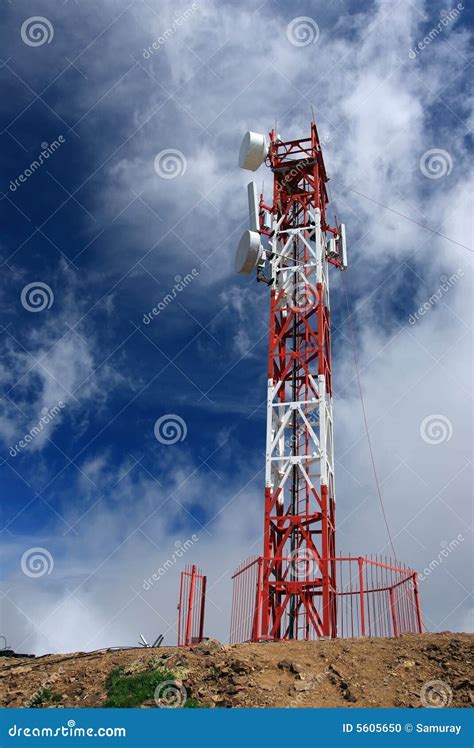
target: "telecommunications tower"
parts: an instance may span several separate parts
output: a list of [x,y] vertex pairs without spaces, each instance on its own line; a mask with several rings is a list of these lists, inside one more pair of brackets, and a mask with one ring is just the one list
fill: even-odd
[[[250,227],[239,240],[234,269],[245,276],[255,272],[256,280],[269,289],[270,309],[267,385],[263,554],[245,559],[233,574],[230,642],[373,636],[392,636],[423,631],[416,571],[385,556],[336,555],[336,539],[329,278],[331,266],[343,271],[347,266],[345,224],[330,226],[327,217],[327,176],[316,124],[312,121],[308,138],[283,141],[274,129],[268,137],[249,131],[241,142],[239,167],[255,172],[264,162],[273,172],[273,195],[268,204],[251,181],[248,185]],[[205,577],[194,566],[181,574],[179,627],[186,626],[186,632],[177,642],[187,645],[203,636]]]
[[256,279],[270,288],[270,323],[268,361],[264,534],[260,584],[257,591],[258,631],[254,631],[254,639],[303,639],[336,636],[336,588],[335,503],[329,280],[331,266],[343,271],[347,265],[345,225],[329,226],[326,213],[328,199],[326,184],[328,180],[316,124],[312,121],[309,138],[283,141],[274,129],[269,134],[269,141],[261,134],[247,132],[240,148],[239,167],[255,172],[264,162],[273,172],[273,197],[268,205],[252,181],[248,186],[250,229],[242,235],[236,255],[235,270],[243,274],[256,273]]

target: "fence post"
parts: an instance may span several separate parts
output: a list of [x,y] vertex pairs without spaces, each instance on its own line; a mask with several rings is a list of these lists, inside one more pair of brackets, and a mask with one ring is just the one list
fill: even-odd
[[389,591],[390,605],[391,609],[392,621],[394,636],[395,637],[399,636],[398,635],[398,629],[396,619],[396,614],[395,609],[393,592],[393,588],[390,588]]
[[359,589],[360,599],[360,605],[361,627],[361,636],[365,636],[365,621],[364,598],[363,571],[363,560],[360,556],[358,559],[359,573],[359,583],[360,591]]
[[203,639],[204,626],[205,604],[205,596],[206,592],[207,576],[202,576],[201,592],[200,615],[199,638],[200,643]]
[[191,577],[188,606],[187,618],[186,625],[185,646],[189,646],[191,642],[191,631],[193,611],[194,598],[194,594],[196,574],[196,566],[194,565],[192,566]]
[[263,575],[263,557],[258,557],[258,566],[255,601],[254,613],[252,631],[252,641],[255,642],[259,641],[260,633],[260,622],[262,599]]
[[182,642],[181,640],[182,622],[182,610],[183,578],[183,573],[180,576],[180,588],[179,592],[178,613],[178,642],[177,647],[181,646]]
[[422,625],[421,609],[420,605],[418,585],[418,575],[414,572],[413,579],[413,587],[415,603],[417,620],[418,626],[418,633],[422,633],[423,628]]

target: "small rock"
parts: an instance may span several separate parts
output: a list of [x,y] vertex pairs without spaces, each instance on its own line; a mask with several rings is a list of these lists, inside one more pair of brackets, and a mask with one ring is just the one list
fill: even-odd
[[406,669],[411,669],[409,668],[415,667],[416,664],[414,660],[411,660],[407,659],[402,662],[402,667]]
[[223,649],[222,644],[216,639],[206,639],[201,642],[195,646],[191,647],[191,652],[198,654],[209,655],[215,654]]
[[253,669],[248,663],[241,661],[233,661],[229,663],[229,668],[233,671],[240,674],[250,673]]
[[229,696],[235,695],[244,689],[246,687],[243,685],[230,685],[226,690],[226,695],[231,695]]
[[297,663],[293,662],[292,661],[290,668],[290,672],[291,672],[296,675],[300,675],[303,671],[303,670],[302,666]]
[[356,703],[357,699],[351,691],[348,688],[344,690],[343,695],[344,699],[352,703]]
[[472,685],[469,679],[467,678],[458,678],[452,682],[452,688],[455,690],[459,690],[465,688],[470,688]]
[[[171,669],[178,667],[189,667],[189,661],[184,654],[173,654],[166,660],[165,667]],[[160,665],[163,667],[163,664]]]
[[250,686],[251,682],[252,682],[247,675],[242,674],[240,675],[233,675],[231,679],[232,684],[235,685]]
[[298,663],[287,660],[283,660],[278,663],[277,667],[282,670],[286,670],[294,674],[298,674],[302,672],[303,668]]
[[293,691],[300,692],[305,692],[310,690],[311,688],[311,684],[303,682],[295,682],[291,688]]

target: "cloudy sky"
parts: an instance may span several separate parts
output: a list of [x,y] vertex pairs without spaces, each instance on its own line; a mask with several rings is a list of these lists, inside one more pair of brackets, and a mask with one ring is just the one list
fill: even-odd
[[[206,634],[228,639],[232,572],[241,560],[260,552],[262,542],[268,288],[233,273],[233,256],[240,233],[247,227],[246,174],[236,168],[239,143],[246,129],[268,132],[276,122],[283,140],[307,134],[313,108],[324,147],[334,213],[347,224],[351,269],[332,273],[333,356],[338,550],[344,553],[393,555],[381,510],[366,434],[351,340],[352,329],[375,465],[397,558],[424,574],[420,587],[425,626],[430,630],[472,630],[471,566],[471,372],[472,316],[469,142],[471,120],[468,56],[472,10],[438,1],[226,2],[211,0],[179,6],[167,0],[35,0],[1,0],[1,238],[0,476],[2,488],[2,633],[16,650],[40,653],[136,643],[139,633],[175,644],[179,572],[186,561],[199,564],[209,576]],[[271,173],[263,167],[257,175],[270,195]],[[169,559],[168,569],[152,586],[145,583]],[[176,549],[194,536],[191,549],[176,561]]]

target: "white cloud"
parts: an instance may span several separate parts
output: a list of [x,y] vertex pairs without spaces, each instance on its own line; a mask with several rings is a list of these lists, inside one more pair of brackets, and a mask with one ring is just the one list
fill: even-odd
[[79,287],[73,279],[58,274],[56,280],[61,290],[51,308],[34,315],[34,322],[29,318],[25,321],[21,338],[6,328],[3,346],[4,366],[2,372],[2,377],[8,398],[3,399],[0,426],[0,436],[7,448],[18,441],[41,421],[46,413],[60,406],[60,412],[46,423],[28,445],[28,450],[33,451],[44,448],[55,430],[65,417],[74,418],[77,431],[84,429],[87,422],[87,410],[92,407],[97,413],[104,404],[107,396],[103,384],[106,380],[111,385],[117,386],[124,381],[122,375],[108,363],[101,360],[96,334],[89,323],[78,324],[85,306],[85,299],[80,299]]

